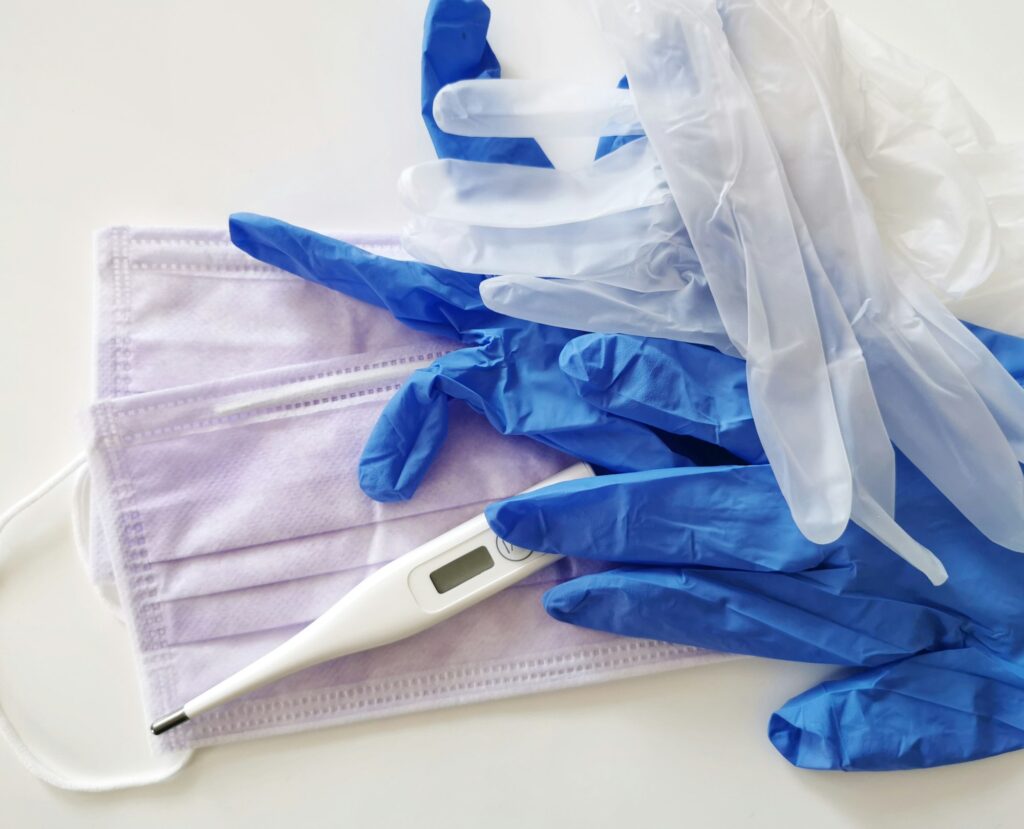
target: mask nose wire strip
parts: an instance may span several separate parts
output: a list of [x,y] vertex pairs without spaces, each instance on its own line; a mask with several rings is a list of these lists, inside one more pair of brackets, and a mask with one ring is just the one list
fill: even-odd
[[246,412],[273,405],[277,406],[304,403],[317,394],[328,396],[366,388],[374,384],[383,385],[406,379],[414,370],[429,367],[442,352],[427,355],[421,359],[399,361],[394,364],[365,369],[341,376],[324,377],[294,383],[272,391],[262,390],[244,394],[214,406],[214,415],[228,415]]
[[[22,738],[0,704],[0,734],[10,747],[19,763],[38,779],[54,787],[65,790],[83,792],[102,792],[141,787],[165,781],[178,773],[192,758],[192,750],[178,756],[170,766],[156,769],[98,778],[68,774],[54,769],[48,762],[37,756]],[[77,508],[81,492],[78,485],[85,470],[86,458],[82,453],[41,485],[0,514],[0,534],[17,517],[48,494],[65,480],[80,470],[75,495]],[[80,546],[82,535],[80,518],[76,518],[74,527],[76,546]]]

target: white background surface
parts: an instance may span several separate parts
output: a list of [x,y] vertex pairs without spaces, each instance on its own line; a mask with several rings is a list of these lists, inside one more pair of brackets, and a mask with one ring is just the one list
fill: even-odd
[[[427,0],[330,0],[177,2],[0,0],[0,410],[0,505],[12,502],[82,448],[76,417],[90,399],[91,233],[108,224],[222,225],[229,211],[252,210],[323,228],[391,231],[403,220],[393,184],[402,167],[433,156],[418,115],[420,25]],[[175,781],[152,789],[100,796],[64,794],[36,782],[0,745],[0,821],[5,826],[349,826],[498,827],[513,826],[1020,827],[1024,753],[930,772],[877,775],[820,774],[794,770],[773,751],[764,733],[772,709],[829,672],[822,668],[749,660],[666,675],[203,751]],[[27,738],[63,768],[86,772],[126,770],[155,762],[147,752],[125,633],[96,599],[71,550],[64,490],[13,526],[0,547],[0,699]],[[872,30],[954,77],[1006,140],[1024,138],[1024,7],[1016,0],[842,0],[835,4]],[[584,0],[493,0],[492,41],[508,75],[617,80],[619,74],[590,23]],[[563,147],[560,160],[590,147]]]

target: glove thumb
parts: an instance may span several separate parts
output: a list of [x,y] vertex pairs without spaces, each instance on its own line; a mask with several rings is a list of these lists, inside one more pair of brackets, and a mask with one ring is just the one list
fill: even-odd
[[443,447],[448,434],[449,404],[452,399],[459,399],[482,414],[487,410],[474,379],[480,369],[481,353],[479,349],[465,348],[445,354],[428,368],[415,371],[403,386],[386,405],[365,446],[359,465],[360,486],[369,497],[379,501],[390,502],[411,499]]
[[881,770],[924,768],[979,759],[1024,747],[1024,669],[975,646],[918,655],[840,680],[821,684],[786,703],[769,721],[769,738],[784,757],[796,766],[812,769]]
[[387,404],[369,437],[359,463],[359,480],[362,490],[374,500],[388,502],[407,500],[415,493],[447,438],[449,398],[439,388],[436,362],[431,368],[417,370]]

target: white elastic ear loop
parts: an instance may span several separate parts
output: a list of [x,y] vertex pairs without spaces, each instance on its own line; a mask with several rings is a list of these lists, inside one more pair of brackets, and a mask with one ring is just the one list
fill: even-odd
[[[64,790],[84,792],[103,792],[145,786],[165,781],[177,774],[191,759],[193,752],[189,751],[177,757],[171,766],[154,770],[94,779],[73,776],[57,771],[46,762],[35,755],[24,741],[0,704],[0,734],[9,745],[18,761],[37,778],[50,785]],[[49,479],[0,515],[0,534],[19,515],[41,499],[79,469],[84,470],[86,459],[84,454],[77,457]],[[82,551],[83,531],[81,517],[73,510],[73,524],[76,546]],[[75,488],[75,508],[81,508],[81,497],[87,497],[87,485],[82,483],[84,476],[80,475]]]
[[[83,465],[75,475],[72,493],[71,520],[73,541],[81,563],[92,581],[89,555],[88,524],[91,493],[91,479],[87,465]],[[99,584],[94,582],[94,586],[99,597],[115,617],[124,624],[124,614],[115,589],[112,584]]]
[[[73,482],[71,515],[72,535],[76,550],[83,563],[88,563],[88,540],[86,536],[88,510],[90,498],[90,480],[88,466],[83,463],[78,469]],[[85,460],[81,456],[75,460]]]

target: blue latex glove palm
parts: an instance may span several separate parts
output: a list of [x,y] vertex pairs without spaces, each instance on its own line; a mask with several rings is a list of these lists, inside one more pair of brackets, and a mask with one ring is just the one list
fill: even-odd
[[[554,618],[601,630],[766,657],[871,668],[817,687],[788,702],[770,719],[770,739],[791,763],[808,768],[889,769],[934,766],[987,756],[1024,747],[1024,557],[990,543],[905,459],[899,458],[897,516],[910,532],[942,557],[951,579],[939,589],[854,525],[832,546],[811,545],[793,525],[769,466],[690,467],[610,476],[562,485],[493,505],[487,514],[496,533],[518,545],[630,565],[563,583],[546,594],[545,605]],[[685,344],[593,334],[568,343],[561,362],[582,397],[610,412],[667,428],[690,428],[689,393],[710,383],[720,388],[731,383],[720,359],[713,377],[694,370]],[[1024,341],[979,330],[975,331],[1019,381],[1024,380]],[[743,363],[732,359],[731,384],[743,400]],[[722,426],[741,435],[742,425],[734,420]]]

